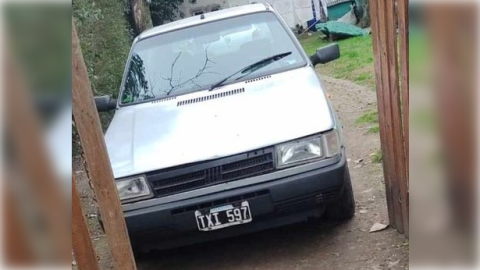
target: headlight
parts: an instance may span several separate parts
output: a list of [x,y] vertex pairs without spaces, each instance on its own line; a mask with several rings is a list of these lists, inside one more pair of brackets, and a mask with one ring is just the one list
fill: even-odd
[[124,179],[118,180],[117,179],[116,184],[120,200],[124,200],[142,197],[148,197],[152,194],[146,180],[145,176],[141,175],[140,176],[136,176]]
[[277,168],[282,168],[294,164],[315,159],[321,158],[323,154],[321,145],[322,145],[321,137],[319,136],[317,137],[312,137],[298,140],[286,143],[276,146],[277,160]]
[[325,157],[332,157],[338,155],[340,152],[340,145],[338,135],[338,133],[336,129],[335,129],[331,131],[323,134],[323,138],[325,147]]

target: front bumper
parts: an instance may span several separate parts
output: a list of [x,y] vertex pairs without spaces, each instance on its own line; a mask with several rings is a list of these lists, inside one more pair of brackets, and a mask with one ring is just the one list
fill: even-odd
[[[134,247],[141,247],[148,250],[152,248],[161,249],[171,248],[243,234],[305,221],[310,218],[319,217],[323,214],[326,204],[337,199],[343,190],[347,172],[346,160],[344,152],[338,162],[332,165],[281,178],[266,182],[184,200],[124,212],[131,242]],[[238,201],[245,201],[249,201],[253,222],[208,232],[202,232],[198,230],[194,212],[200,209],[206,209]]]

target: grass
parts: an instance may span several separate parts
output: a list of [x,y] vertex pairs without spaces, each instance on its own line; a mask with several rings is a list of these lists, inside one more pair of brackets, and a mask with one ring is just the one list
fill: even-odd
[[356,124],[359,125],[369,125],[368,132],[374,134],[375,134],[379,133],[379,129],[378,112],[376,111],[372,111],[364,114],[356,120]]
[[[356,37],[337,41],[340,47],[341,57],[333,62],[323,65],[317,66],[317,70],[322,74],[336,78],[348,80],[370,88],[374,90],[375,84],[375,77],[374,73],[372,41],[371,35],[370,36]],[[330,44],[330,41],[321,38],[320,33],[315,33],[310,36],[306,35],[298,38],[308,56],[314,54],[317,48]],[[368,133],[379,134],[378,112],[374,111],[363,114],[356,122],[359,125],[369,125]]]
[[[367,36],[357,37],[341,40],[335,42],[339,44],[341,55],[339,59],[327,64],[317,66],[317,70],[322,74],[336,78],[348,80],[373,89],[375,85],[374,67],[372,62],[374,62],[371,35]],[[330,44],[331,42],[321,38],[320,33],[315,33],[310,36],[306,36],[299,37],[299,40],[308,56],[314,54],[317,48]]]
[[356,120],[356,124],[361,125],[369,124],[373,124],[378,123],[378,112],[376,111],[373,111],[365,113]]
[[379,126],[380,125],[376,124],[372,126],[368,129],[368,132],[374,134],[378,134],[379,132]]
[[379,163],[383,162],[383,153],[379,150],[375,151],[375,152],[371,154],[371,159],[373,163]]

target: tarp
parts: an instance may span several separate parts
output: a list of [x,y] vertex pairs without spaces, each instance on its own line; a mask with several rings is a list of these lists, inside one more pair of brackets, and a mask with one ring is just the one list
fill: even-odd
[[336,21],[329,21],[325,23],[320,23],[316,25],[317,30],[321,31],[322,32],[328,36],[333,35],[340,38],[345,37],[350,37],[368,35],[369,31],[350,24]]

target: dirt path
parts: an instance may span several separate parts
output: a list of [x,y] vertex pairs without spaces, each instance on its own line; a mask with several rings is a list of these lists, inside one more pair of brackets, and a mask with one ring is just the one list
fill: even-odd
[[[347,81],[323,77],[325,87],[344,127],[344,134],[357,207],[355,216],[351,221],[340,224],[333,224],[322,222],[305,223],[234,238],[163,252],[154,253],[144,258],[137,259],[138,270],[164,269],[299,269],[408,269],[408,240],[391,228],[375,233],[368,233],[369,229],[375,222],[388,223],[382,169],[381,164],[372,162],[370,154],[381,148],[378,135],[367,133],[367,128],[355,124],[356,119],[365,113],[376,109],[375,92]],[[106,240],[94,218],[89,218],[97,250],[103,269],[111,269]],[[77,159],[74,166],[83,203],[89,213],[95,213],[95,208],[86,178]]]

